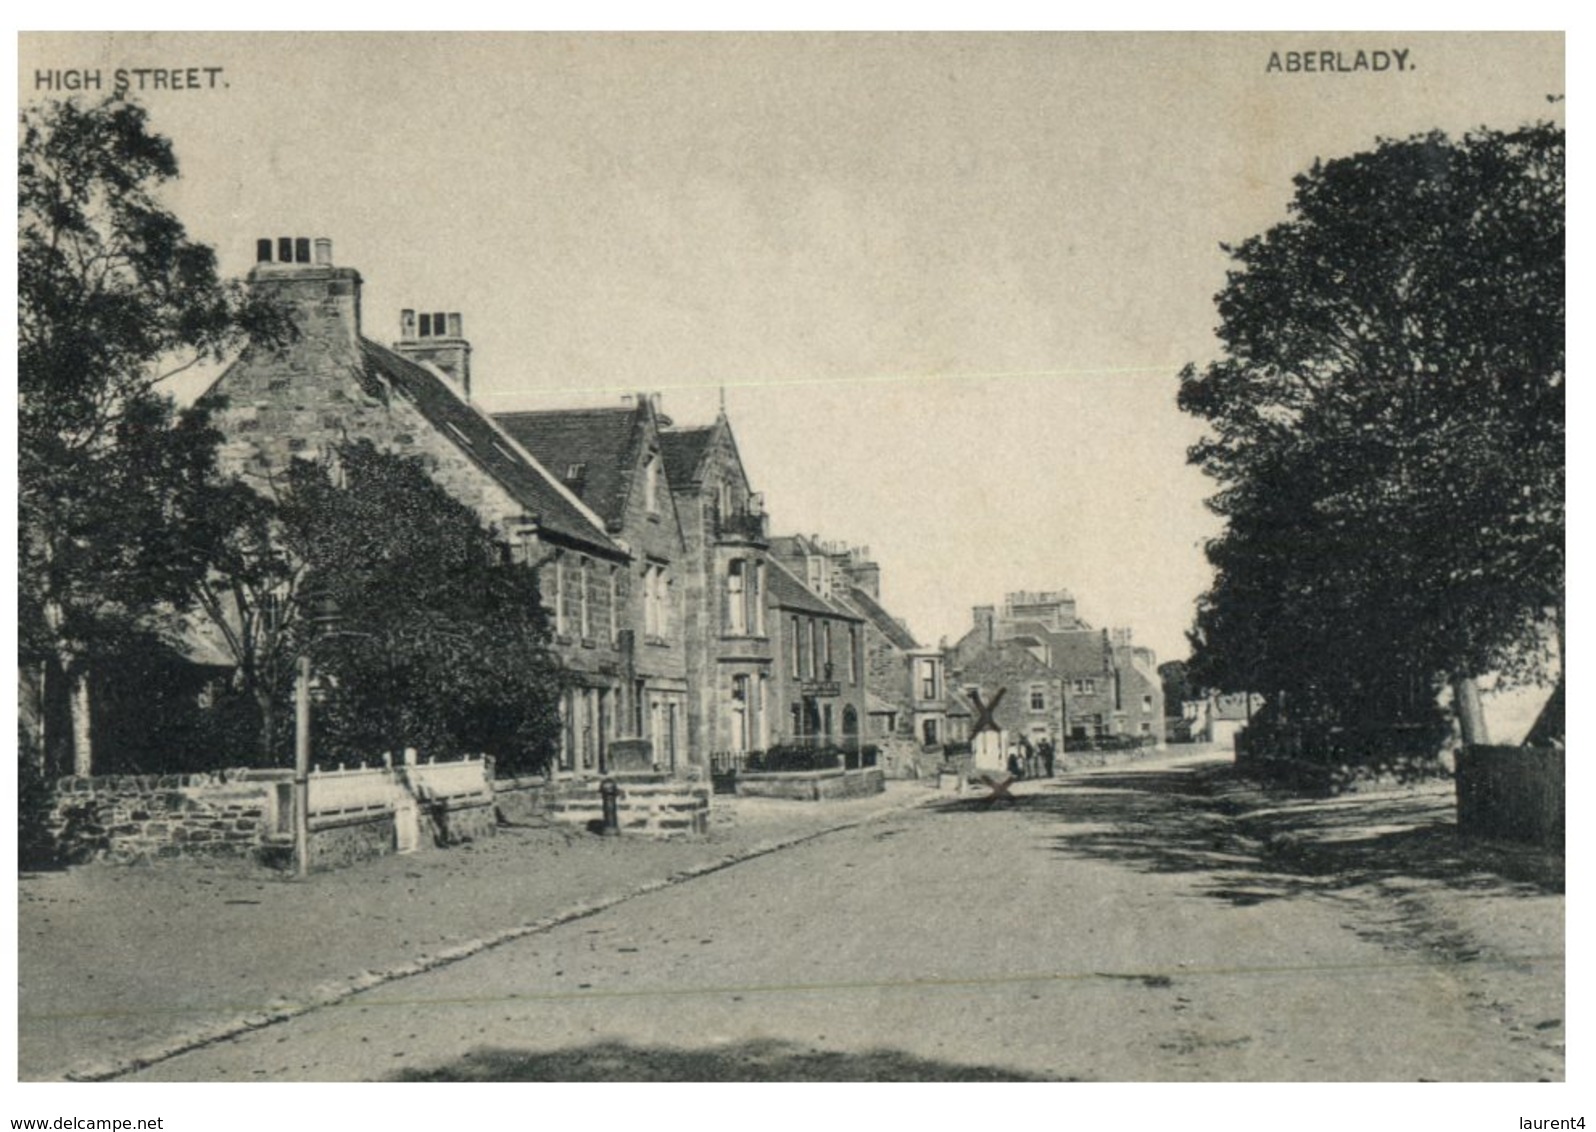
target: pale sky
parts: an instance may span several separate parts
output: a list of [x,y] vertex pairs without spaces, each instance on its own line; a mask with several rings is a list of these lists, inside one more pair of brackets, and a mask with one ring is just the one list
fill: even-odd
[[[775,529],[868,545],[882,566],[885,602],[927,643],[965,631],[971,605],[997,603],[1008,590],[1070,588],[1094,625],[1129,627],[1164,660],[1183,656],[1193,601],[1210,577],[1199,546],[1218,526],[1200,503],[1212,488],[1183,458],[1200,429],[1175,409],[1176,371],[1214,356],[1214,303],[1228,263],[1219,248],[1282,220],[1294,172],[1388,136],[1562,117],[1563,43],[1560,35],[1296,32],[1265,36],[1047,33],[890,35],[24,35],[20,42],[20,98],[36,98],[39,69],[99,70],[108,90],[117,68],[219,68],[215,88],[145,91],[155,126],[174,140],[184,173],[167,198],[197,238],[216,246],[228,274],[247,271],[257,236],[331,236],[335,261],[363,272],[365,333],[392,340],[401,307],[463,312],[477,399],[489,409],[617,404],[623,391],[658,391],[678,424],[708,423],[724,391],[754,488],[765,493]],[[1345,66],[1387,51],[1384,72],[1286,73],[1286,53],[1338,51]]]

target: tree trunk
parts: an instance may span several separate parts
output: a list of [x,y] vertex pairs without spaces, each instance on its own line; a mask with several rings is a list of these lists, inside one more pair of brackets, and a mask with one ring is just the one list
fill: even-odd
[[68,670],[72,728],[73,774],[80,777],[89,777],[93,771],[91,703],[88,669],[86,665],[78,664]]
[[257,685],[254,694],[260,713],[260,731],[259,736],[261,765],[266,766],[274,765],[273,747],[276,709],[275,698],[270,690],[261,685]]
[[46,720],[47,707],[46,695],[47,665],[43,663],[34,664],[23,661],[19,663],[19,723],[24,745],[24,755],[31,758],[42,776],[47,773]]
[[1463,746],[1486,745],[1490,742],[1477,682],[1473,675],[1454,675],[1452,682],[1454,711],[1459,724]]

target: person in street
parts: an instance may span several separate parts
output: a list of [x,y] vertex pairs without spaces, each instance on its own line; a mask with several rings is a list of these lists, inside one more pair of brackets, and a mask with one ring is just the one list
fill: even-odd
[[1039,751],[1045,776],[1050,779],[1055,776],[1055,752],[1051,739],[1044,738],[1039,745]]

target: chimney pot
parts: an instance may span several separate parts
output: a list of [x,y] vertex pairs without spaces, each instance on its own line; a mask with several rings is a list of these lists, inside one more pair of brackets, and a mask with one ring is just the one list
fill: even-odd
[[434,312],[432,320],[432,334],[436,337],[443,337],[445,333],[446,318],[444,312]]
[[453,312],[448,315],[447,329],[448,327],[448,336],[458,338],[463,337],[462,328],[462,315],[458,312]]
[[330,238],[322,237],[315,240],[314,262],[319,265],[326,266],[331,266],[333,262],[332,255],[332,242]]
[[309,238],[300,237],[295,239],[295,263],[311,264],[311,242]]
[[272,240],[269,238],[259,238],[257,241],[257,249],[256,254],[258,263],[269,263],[272,258]]
[[430,313],[424,312],[420,314],[419,331],[419,336],[424,338],[432,336],[432,317]]
[[416,312],[412,309],[402,309],[401,314],[401,339],[414,339],[416,335]]
[[293,263],[293,242],[292,238],[284,236],[278,238],[277,244],[278,250],[278,261],[284,263]]

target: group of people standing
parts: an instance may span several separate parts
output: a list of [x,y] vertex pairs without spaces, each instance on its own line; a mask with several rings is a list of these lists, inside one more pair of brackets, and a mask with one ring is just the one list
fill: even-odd
[[1051,739],[1045,738],[1034,744],[1024,737],[1020,737],[1017,745],[1010,747],[1008,758],[1008,772],[1018,779],[1043,777],[1052,778],[1056,770],[1056,753]]

